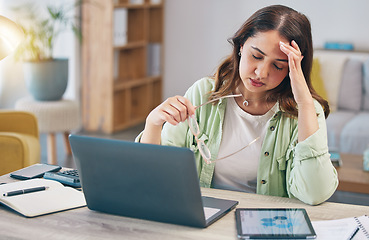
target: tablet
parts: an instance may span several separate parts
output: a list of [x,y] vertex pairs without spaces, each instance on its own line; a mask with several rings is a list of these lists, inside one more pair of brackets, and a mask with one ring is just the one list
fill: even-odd
[[305,209],[299,209],[295,208],[285,209],[242,208],[238,208],[236,211],[236,220],[238,237],[242,239],[316,239],[316,234],[313,228],[310,220]]

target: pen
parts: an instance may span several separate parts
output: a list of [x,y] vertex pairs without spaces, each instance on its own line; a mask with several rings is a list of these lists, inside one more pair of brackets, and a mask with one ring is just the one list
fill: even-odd
[[42,187],[37,187],[25,189],[17,190],[9,192],[3,194],[3,196],[13,196],[29,193],[41,191],[43,191],[49,188],[50,187],[44,186]]
[[358,226],[357,228],[350,237],[349,240],[352,240],[359,230],[360,229]]

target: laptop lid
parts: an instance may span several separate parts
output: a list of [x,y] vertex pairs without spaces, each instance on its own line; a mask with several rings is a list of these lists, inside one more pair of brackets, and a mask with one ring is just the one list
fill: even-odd
[[[88,208],[102,212],[130,217],[198,227],[205,227],[214,222],[236,206],[238,202],[234,201],[206,197],[202,198],[199,184],[197,171],[193,152],[187,148],[183,148],[137,143],[119,140],[107,139],[75,135],[69,135],[72,151],[80,177]],[[209,215],[206,220],[205,215]]]

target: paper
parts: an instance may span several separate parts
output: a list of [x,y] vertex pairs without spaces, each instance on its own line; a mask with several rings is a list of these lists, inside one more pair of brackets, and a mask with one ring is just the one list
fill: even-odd
[[369,239],[369,217],[366,215],[365,215],[355,218],[355,220],[358,224],[360,229],[355,235],[352,239],[354,240]]
[[319,221],[312,221],[312,224],[317,236],[316,240],[340,240],[338,239],[346,240],[350,239],[350,238],[358,227],[358,225],[354,219],[355,218],[348,218],[344,219],[333,220]]

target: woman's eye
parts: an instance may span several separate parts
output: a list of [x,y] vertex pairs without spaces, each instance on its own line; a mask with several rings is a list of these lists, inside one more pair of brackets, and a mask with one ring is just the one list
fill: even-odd
[[258,60],[262,59],[262,57],[258,57],[254,55],[252,55],[253,57],[254,58]]
[[283,69],[283,67],[281,68],[276,65],[274,65],[275,67],[278,71],[282,71]]

